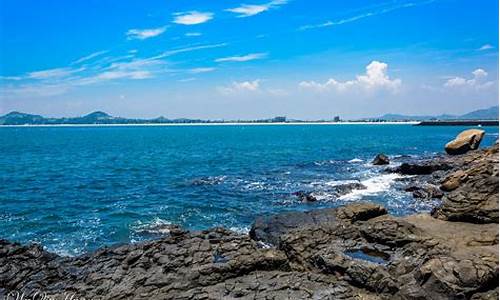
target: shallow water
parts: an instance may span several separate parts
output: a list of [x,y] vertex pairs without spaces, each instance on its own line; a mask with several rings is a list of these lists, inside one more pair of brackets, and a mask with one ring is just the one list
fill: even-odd
[[[408,125],[290,125],[282,126],[72,127],[32,127],[0,128],[0,237],[23,242],[40,241],[48,250],[67,255],[75,255],[108,245],[145,239],[144,228],[170,223],[179,224],[191,229],[202,229],[218,225],[246,232],[256,216],[288,210],[308,210],[323,207],[332,207],[354,201],[367,200],[384,204],[392,213],[400,215],[429,210],[435,203],[413,200],[410,195],[393,187],[397,175],[380,173],[383,168],[371,166],[369,162],[379,151],[388,154],[396,164],[406,154],[415,157],[430,156],[443,151],[443,146],[465,127],[419,127]],[[331,196],[334,185],[360,180],[368,189],[354,192],[339,198]],[[313,203],[301,203],[292,193],[301,190],[314,192],[320,201]],[[488,132],[482,145],[491,145],[498,137],[498,127],[482,127]]]

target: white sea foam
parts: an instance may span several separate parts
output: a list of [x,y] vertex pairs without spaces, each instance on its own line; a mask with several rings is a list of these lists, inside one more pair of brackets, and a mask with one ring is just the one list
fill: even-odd
[[172,223],[158,217],[152,220],[153,221],[147,222],[137,221],[136,223],[131,226],[131,229],[136,232],[151,233],[164,234],[168,234],[169,232],[169,228],[164,226],[167,225],[171,225]]
[[363,162],[363,160],[358,158],[355,158],[348,161],[350,163],[359,163]]
[[354,190],[350,193],[339,197],[339,200],[358,200],[365,196],[375,195],[381,193],[386,192],[391,186],[397,178],[403,177],[402,175],[396,174],[385,174],[377,176],[364,180],[360,182],[367,187],[366,189]]
[[250,228],[245,226],[246,227],[240,227],[234,226],[229,228],[230,230],[235,232],[237,233],[244,234],[248,234],[250,232]]

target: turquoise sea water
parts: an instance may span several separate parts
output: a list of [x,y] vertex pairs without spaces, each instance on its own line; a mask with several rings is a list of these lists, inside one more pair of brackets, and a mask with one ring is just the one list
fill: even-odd
[[[152,238],[144,232],[157,225],[169,223],[181,225],[191,229],[202,229],[214,226],[222,226],[243,231],[247,230],[257,215],[288,210],[304,210],[336,206],[353,201],[367,200],[382,203],[397,215],[429,210],[435,203],[416,200],[394,187],[398,175],[382,173],[383,168],[370,166],[369,162],[379,151],[390,155],[395,164],[409,157],[431,156],[443,152],[443,146],[465,127],[417,127],[409,125],[311,125],[253,126],[77,127],[22,127],[0,128],[0,237],[23,242],[39,242],[51,251],[67,255],[80,254],[103,246]],[[330,192],[335,185],[358,180],[368,186],[367,190],[352,193],[340,198],[333,197]],[[314,203],[301,203],[292,193],[300,190],[313,192],[320,200]],[[498,127],[485,127],[487,134],[482,146],[491,145],[498,137]]]

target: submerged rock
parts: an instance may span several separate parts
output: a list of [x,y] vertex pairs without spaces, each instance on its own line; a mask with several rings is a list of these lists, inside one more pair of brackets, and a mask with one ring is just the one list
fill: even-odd
[[451,155],[455,155],[464,154],[471,150],[477,150],[484,136],[485,132],[484,130],[474,129],[470,129],[462,132],[452,141],[446,144],[445,149],[446,152]]
[[377,155],[372,162],[373,165],[388,165],[390,162],[389,157],[381,153]]

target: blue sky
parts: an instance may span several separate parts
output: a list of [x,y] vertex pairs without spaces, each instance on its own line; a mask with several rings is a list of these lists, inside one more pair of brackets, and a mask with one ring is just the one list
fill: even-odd
[[0,114],[14,110],[53,116],[75,116],[98,110],[125,117],[178,117],[238,119],[271,117],[277,115],[306,119],[331,118],[336,114],[346,118],[374,116],[386,113],[424,114],[461,113],[498,104],[498,1],[425,0],[339,1],[286,0],[204,1],[179,0],[145,1],[116,1],[104,0],[68,1],[2,0],[0,4]]

